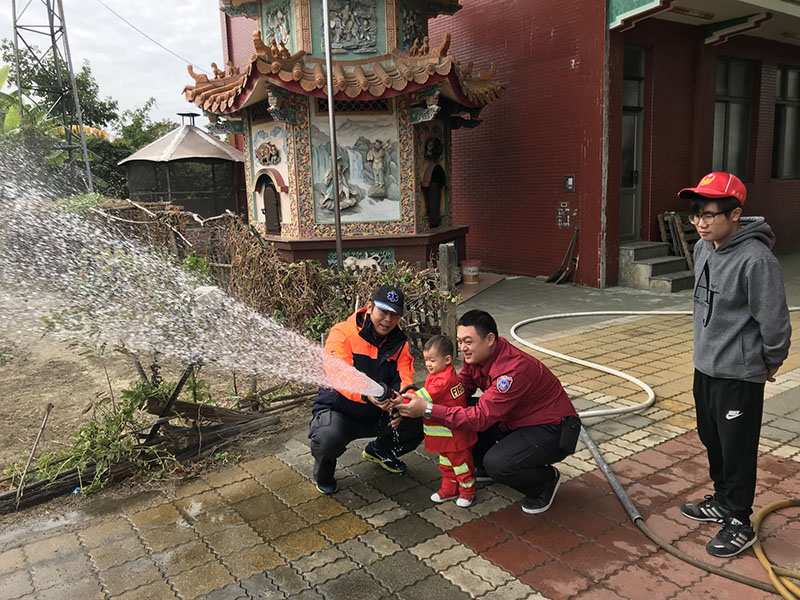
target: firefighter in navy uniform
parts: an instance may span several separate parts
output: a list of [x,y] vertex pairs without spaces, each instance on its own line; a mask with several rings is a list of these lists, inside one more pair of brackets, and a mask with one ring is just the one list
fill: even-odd
[[[394,433],[390,423],[391,398],[381,401],[373,397],[337,389],[321,389],[314,404],[309,433],[311,452],[315,459],[314,476],[317,489],[324,494],[332,494],[338,489],[334,476],[337,460],[344,452],[348,444],[356,439],[376,436],[374,440],[368,443],[362,453],[364,458],[394,473],[406,472],[406,464],[397,457],[416,449],[423,439],[421,418],[403,419]],[[334,325],[327,338],[324,349],[325,355],[332,355],[353,366],[376,382],[385,384],[395,392],[413,384],[414,369],[406,335],[397,325],[403,313],[404,295],[394,286],[382,286],[376,289],[367,307],[357,311],[345,321]]]

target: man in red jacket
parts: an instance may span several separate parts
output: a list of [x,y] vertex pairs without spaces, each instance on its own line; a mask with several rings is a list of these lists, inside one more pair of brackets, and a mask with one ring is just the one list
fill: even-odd
[[[324,494],[332,494],[338,489],[334,476],[337,458],[344,453],[348,444],[356,439],[376,436],[375,440],[368,443],[362,453],[362,457],[393,473],[406,472],[406,464],[397,457],[416,448],[423,439],[421,419],[406,419],[395,432],[390,425],[391,402],[344,390],[321,388],[312,410],[313,414],[309,431],[311,452],[315,459],[314,477],[318,491]],[[398,326],[398,322],[403,313],[404,295],[398,288],[386,285],[376,289],[367,307],[357,311],[345,321],[334,325],[327,338],[323,352],[327,355],[333,355],[379,383],[383,383],[396,392],[413,383],[414,370],[412,357],[409,352],[408,338]]]
[[480,479],[481,467],[492,480],[506,484],[526,495],[521,509],[528,514],[537,514],[545,511],[551,506],[561,481],[560,472],[552,465],[574,452],[580,425],[575,409],[557,377],[540,361],[516,348],[499,335],[494,319],[485,311],[471,310],[459,318],[457,336],[464,363],[459,378],[468,397],[480,388],[483,392],[475,406],[447,407],[433,404],[414,394],[407,394],[408,403],[397,403],[396,410],[403,416],[433,418],[452,428],[479,432],[473,455],[477,473]]

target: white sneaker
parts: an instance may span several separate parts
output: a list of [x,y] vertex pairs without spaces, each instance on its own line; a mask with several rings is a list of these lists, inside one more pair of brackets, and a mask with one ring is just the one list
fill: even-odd
[[457,506],[462,507],[470,507],[473,502],[473,498],[471,498],[459,497],[456,501]]
[[440,495],[441,489],[440,492],[437,492],[431,495],[430,499],[436,503],[441,503],[457,498],[457,495],[446,496]]

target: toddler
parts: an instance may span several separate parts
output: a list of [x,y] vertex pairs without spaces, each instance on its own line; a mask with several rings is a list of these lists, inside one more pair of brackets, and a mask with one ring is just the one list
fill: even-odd
[[[432,419],[426,419],[423,426],[426,451],[439,453],[439,468],[443,476],[439,491],[430,496],[433,502],[440,503],[456,498],[457,505],[465,508],[472,504],[475,492],[475,483],[472,448],[478,437],[474,431],[452,430]],[[425,366],[429,373],[426,379],[424,388],[420,389],[417,394],[433,404],[466,407],[466,398],[463,387],[452,364],[453,358],[453,345],[451,340],[438,334],[427,341],[423,351]]]

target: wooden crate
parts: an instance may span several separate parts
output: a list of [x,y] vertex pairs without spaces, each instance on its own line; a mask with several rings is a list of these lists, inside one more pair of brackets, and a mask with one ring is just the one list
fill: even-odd
[[666,212],[658,215],[658,222],[661,235],[662,241],[669,244],[671,253],[685,258],[689,270],[693,270],[694,266],[693,259],[693,252],[695,243],[699,240],[699,236],[694,225],[689,221],[690,214],[687,212]]

